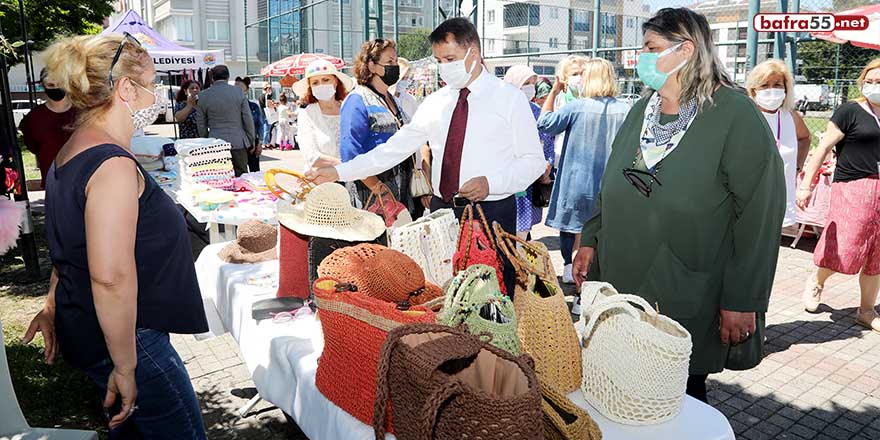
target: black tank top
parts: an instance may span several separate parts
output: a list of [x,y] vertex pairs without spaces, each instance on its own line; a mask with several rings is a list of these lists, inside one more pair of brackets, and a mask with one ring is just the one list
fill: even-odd
[[[94,172],[107,160],[114,157],[124,157],[135,160],[131,154],[117,145],[105,144],[82,151],[58,169],[53,165],[47,176],[46,205],[46,225],[50,256],[60,278],[55,293],[56,310],[55,325],[61,352],[66,360],[75,366],[86,368],[110,357],[96,314],[87,259],[85,221],[84,214],[86,202],[85,188]],[[145,187],[140,197],[135,249],[138,284],[137,301],[137,327],[172,333],[204,333],[208,328],[193,261],[190,240],[184,218],[173,202],[138,163],[138,168],[144,177]]]

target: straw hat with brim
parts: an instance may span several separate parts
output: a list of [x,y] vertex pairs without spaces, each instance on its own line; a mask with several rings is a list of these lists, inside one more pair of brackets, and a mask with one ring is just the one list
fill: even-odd
[[220,259],[229,263],[257,263],[277,259],[276,247],[277,239],[277,229],[271,225],[255,220],[249,220],[239,226],[237,232],[237,239],[223,248],[218,255]]
[[348,93],[355,87],[355,81],[347,75],[339,71],[333,64],[326,60],[320,59],[312,62],[306,67],[304,77],[300,80],[293,84],[293,91],[299,96],[304,96],[309,88],[309,79],[316,76],[325,75],[335,75],[342,84]]
[[335,183],[324,183],[313,188],[309,193],[304,202],[291,206],[289,201],[279,201],[278,208],[278,221],[284,226],[302,235],[348,241],[370,241],[374,240],[385,232],[386,228],[384,220],[378,215],[352,207],[349,193],[342,185]]
[[413,305],[418,305],[442,296],[442,290],[437,286],[426,282],[423,271],[414,260],[402,253],[377,244],[366,243],[337,249],[321,262],[318,268],[319,277],[333,278],[341,282],[353,284],[360,294],[390,302],[399,303],[406,301]]

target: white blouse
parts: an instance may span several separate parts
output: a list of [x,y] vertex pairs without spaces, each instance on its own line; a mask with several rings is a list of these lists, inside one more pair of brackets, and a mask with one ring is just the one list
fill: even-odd
[[325,155],[340,159],[340,135],[341,119],[339,115],[326,115],[322,113],[318,103],[313,103],[303,109],[298,110],[298,120],[299,130],[297,136],[297,141],[306,160],[306,167],[311,168],[321,155]]

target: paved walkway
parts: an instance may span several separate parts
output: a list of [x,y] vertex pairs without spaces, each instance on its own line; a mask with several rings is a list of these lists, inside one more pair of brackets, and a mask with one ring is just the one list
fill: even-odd
[[[738,438],[751,440],[772,439],[843,439],[876,440],[880,438],[880,336],[855,325],[853,315],[858,303],[858,283],[856,277],[834,276],[827,284],[820,313],[805,313],[799,300],[804,281],[812,269],[812,247],[816,240],[803,240],[800,249],[781,248],[774,289],[767,318],[767,356],[759,367],[745,372],[728,371],[709,377],[709,401],[729,418]],[[190,337],[174,336],[173,342],[186,364],[202,402],[205,419],[211,439],[306,439],[293,422],[287,422],[282,412],[263,402],[242,420],[235,413],[255,392],[247,371],[232,337],[226,336],[199,342]],[[268,152],[273,166],[287,166],[299,170],[297,153]],[[535,238],[544,241],[552,251],[558,250],[558,241],[547,227],[537,227],[534,232]],[[557,273],[561,273],[562,261],[558,252],[552,252]]]

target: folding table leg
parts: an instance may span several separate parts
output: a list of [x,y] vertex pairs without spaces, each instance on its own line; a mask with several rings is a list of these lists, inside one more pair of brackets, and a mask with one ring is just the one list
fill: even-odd
[[240,418],[244,418],[262,399],[259,394],[257,394],[252,398],[244,405],[239,409],[237,413]]
[[219,229],[219,225],[216,223],[209,223],[209,240],[210,244],[221,243],[222,239]]
[[805,230],[806,226],[806,224],[800,224],[800,227],[798,228],[798,232],[792,243],[790,247],[793,249],[795,249]]

